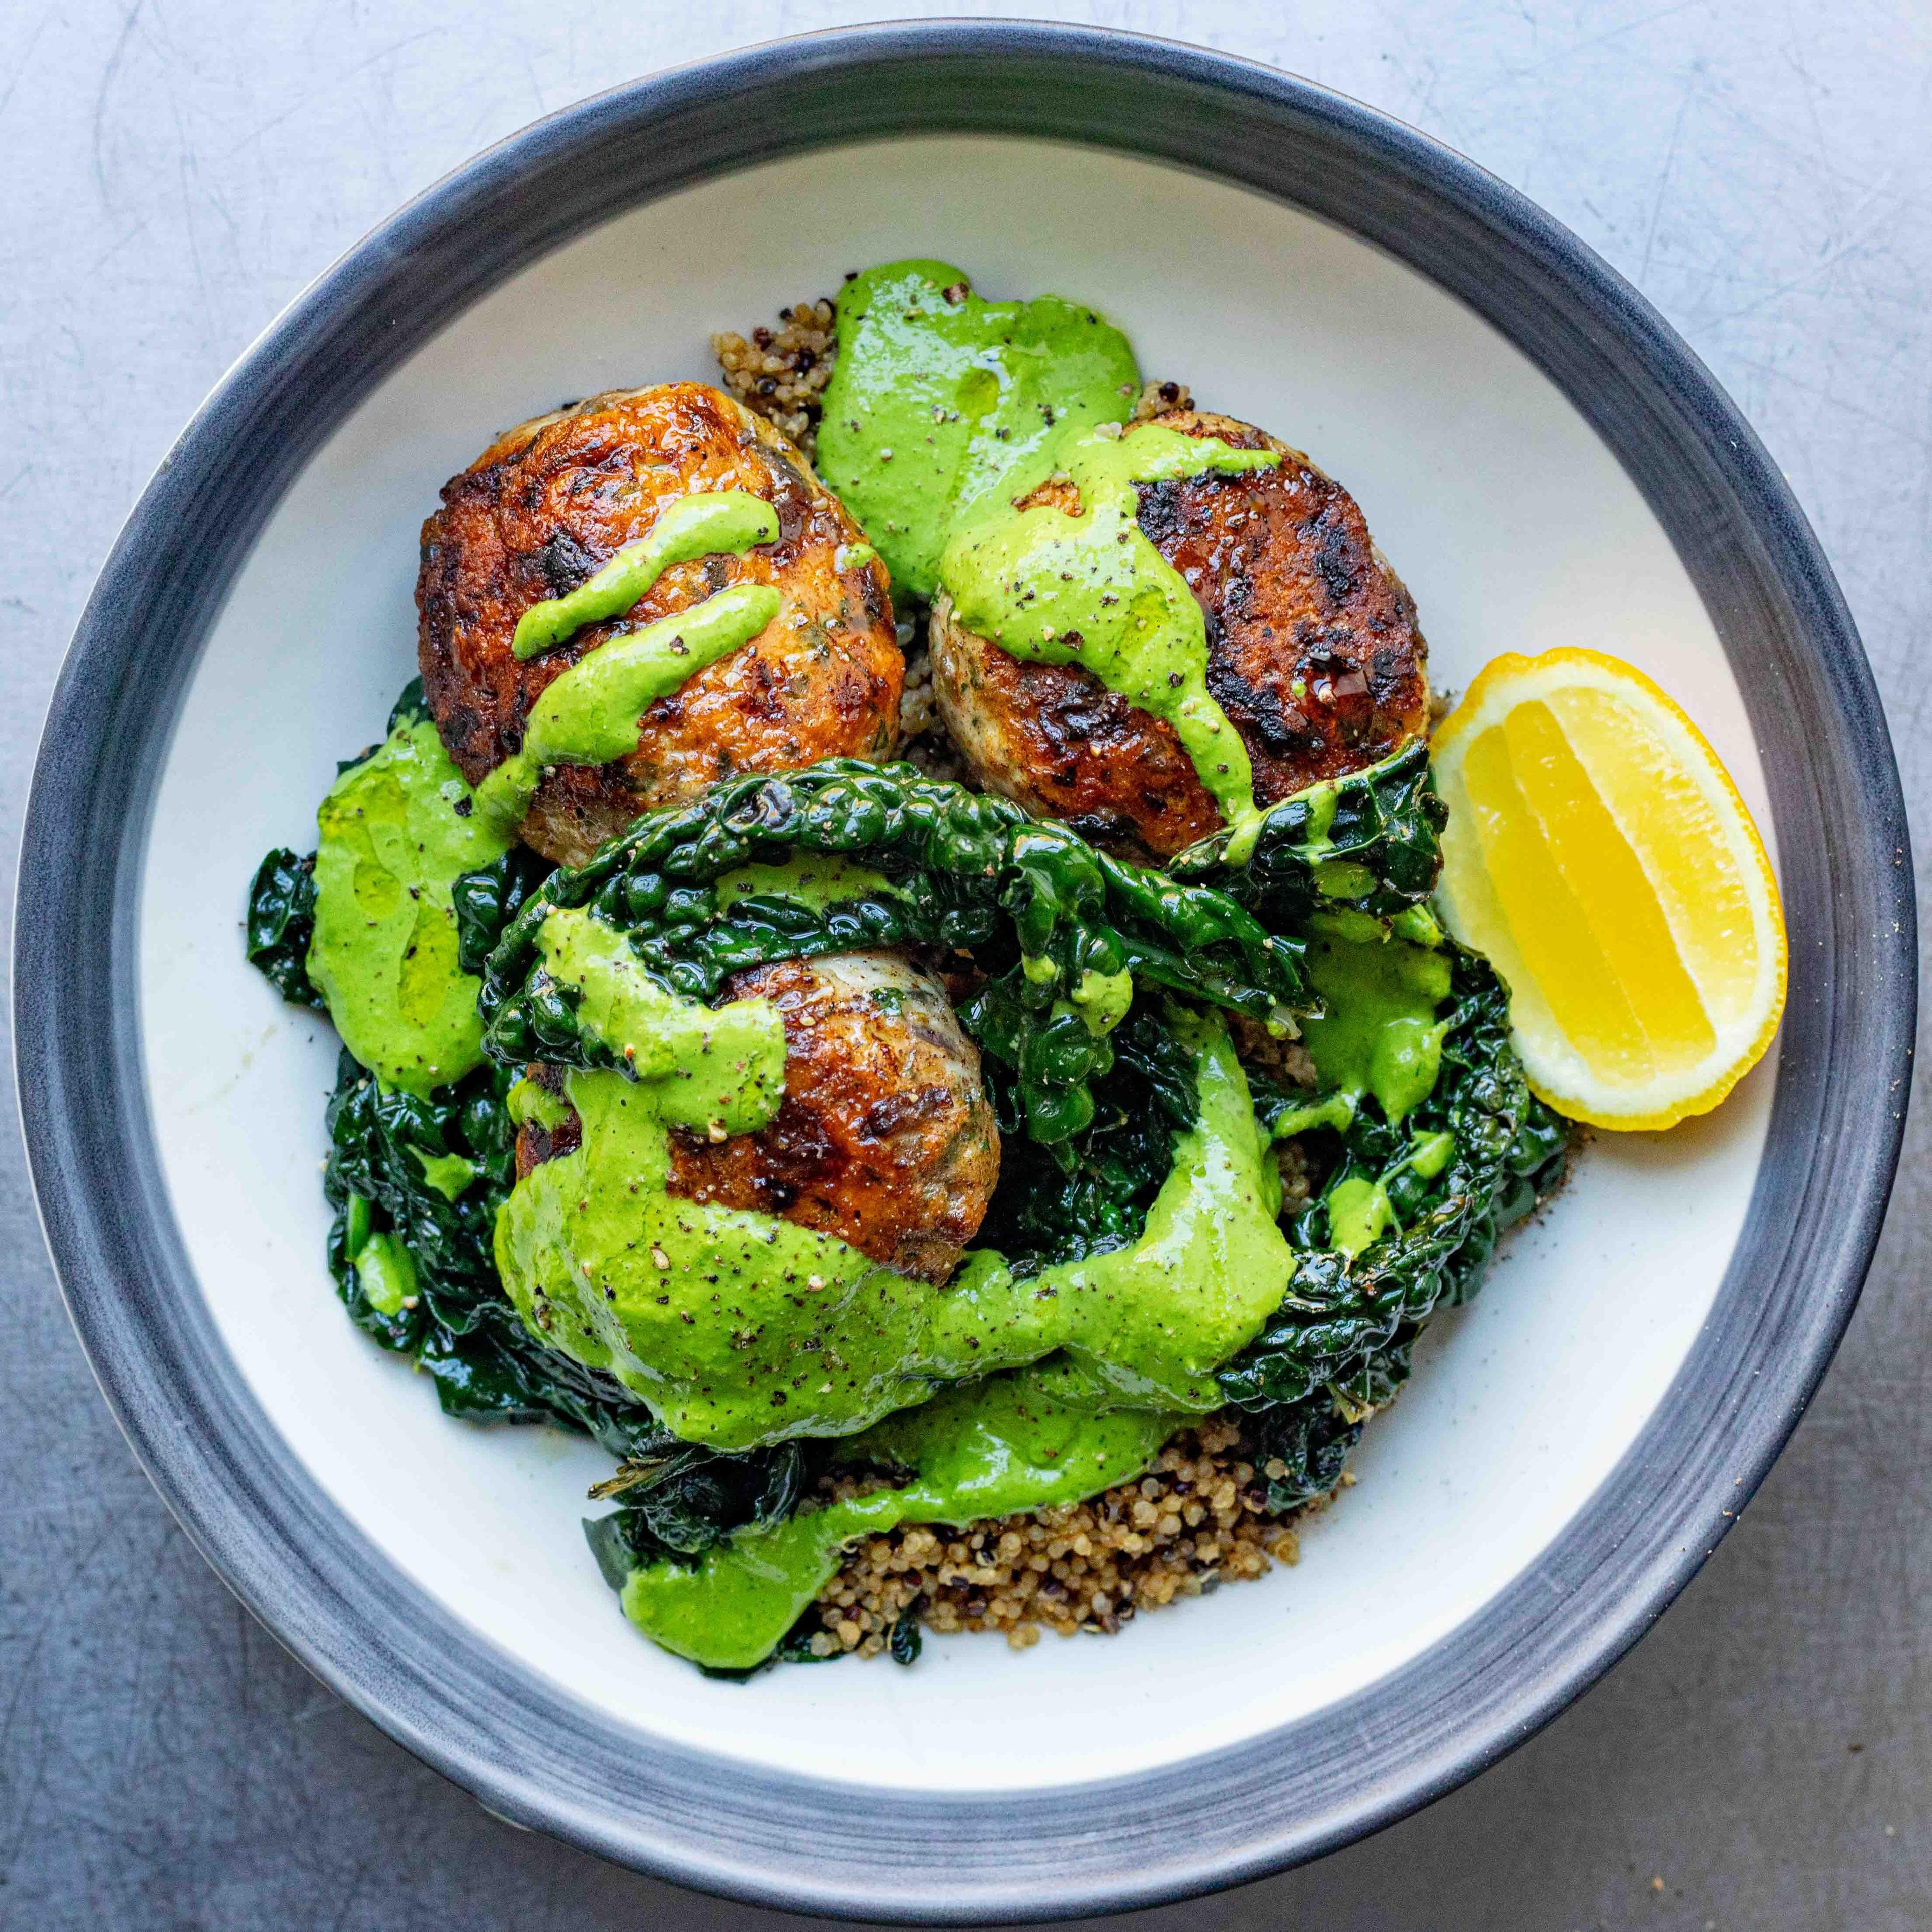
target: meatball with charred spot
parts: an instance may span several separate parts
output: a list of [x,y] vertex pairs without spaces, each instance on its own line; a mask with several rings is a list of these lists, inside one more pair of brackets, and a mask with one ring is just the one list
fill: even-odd
[[[644,714],[636,753],[610,765],[556,766],[547,773],[523,826],[524,839],[548,858],[578,865],[643,811],[686,801],[713,782],[744,772],[785,770],[832,756],[888,757],[894,749],[904,674],[883,567],[858,547],[862,535],[796,447],[776,428],[712,388],[678,382],[600,396],[508,430],[442,490],[443,506],[424,524],[418,588],[418,657],[426,699],[452,756],[472,785],[520,747],[530,710],[547,684],[602,644],[691,607],[732,584],[770,583],[783,595],[779,614],[756,639],[696,674]],[[758,496],[776,508],[780,533],[776,543],[670,567],[632,610],[521,662],[511,648],[518,620],[531,606],[574,590],[624,547],[646,536],[666,506],[688,494],[734,490]]]
[[[782,1016],[786,1042],[785,1097],[775,1119],[762,1130],[713,1143],[682,1130],[673,1131],[669,1191],[685,1198],[768,1214],[835,1236],[897,1272],[937,1283],[949,1278],[982,1222],[999,1174],[1000,1139],[974,1046],[962,1032],[944,987],[933,975],[896,953],[874,952],[775,963],[735,974],[720,997],[768,998]],[[549,1128],[532,1119],[519,1131],[518,1176],[578,1145],[581,1131],[571,1115]],[[554,1070],[532,1069],[533,1076],[554,1089],[562,1084]]]
[[[1427,728],[1426,649],[1408,593],[1373,545],[1355,500],[1300,453],[1249,424],[1216,415],[1176,410],[1153,420],[1182,434],[1282,454],[1279,467],[1138,485],[1140,531],[1191,587],[1206,620],[1208,688],[1240,734],[1252,763],[1256,797],[1263,806],[1382,760]],[[1129,704],[1082,667],[1022,662],[960,626],[943,597],[932,613],[932,659],[937,708],[979,781],[1040,814],[1067,820],[1090,836],[1168,857],[1217,830],[1221,817],[1171,727]],[[1021,503],[1079,513],[1078,490],[1064,479],[1047,483]]]

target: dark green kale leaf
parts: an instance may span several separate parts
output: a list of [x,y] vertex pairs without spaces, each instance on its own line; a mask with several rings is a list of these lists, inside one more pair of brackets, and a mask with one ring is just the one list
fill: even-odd
[[[1174,1136],[1196,1124],[1199,1098],[1192,1054],[1164,1026],[1156,1003],[1139,1000],[1112,1036],[1115,1053],[1111,1070],[1094,1082],[1096,1116],[1089,1130],[1073,1141],[1043,1148],[1025,1141],[1004,1142],[1000,1179],[980,1234],[981,1244],[997,1249],[1022,1278],[1057,1264],[1131,1246],[1140,1237],[1149,1207],[1173,1167]],[[1004,1133],[1022,1106],[1012,1077],[1000,1062],[989,1058],[983,1064],[988,1091]],[[1064,1169],[1056,1155],[1070,1149],[1073,1165]]]
[[1390,1340],[1370,1353],[1347,1372],[1334,1379],[1328,1386],[1330,1393],[1350,1412],[1364,1414],[1386,1406],[1409,1377],[1414,1346],[1424,1324],[1406,1323],[1400,1325]]
[[[795,1513],[809,1478],[824,1466],[831,1452],[826,1445],[790,1442],[764,1450],[732,1454],[677,1442],[632,1457],[612,1480],[592,1489],[593,1498],[620,1495],[620,1506],[609,1515],[582,1521],[586,1539],[608,1585],[621,1592],[633,1569],[657,1562],[694,1563],[740,1529],[786,1521]],[[706,1669],[706,1674],[743,1682],[773,1663],[822,1661],[810,1647],[810,1636],[821,1625],[809,1607],[767,1660],[749,1670]]]
[[1270,1510],[1283,1514],[1332,1492],[1341,1480],[1346,1462],[1361,1433],[1362,1422],[1348,1419],[1325,1388],[1296,1402],[1276,1404],[1243,1418],[1244,1446],[1267,1484],[1267,1503]]
[[[1051,1147],[1082,1132],[1096,1117],[1094,1084],[1111,1069],[1114,1048],[1067,1004],[1085,976],[1130,972],[1143,988],[1160,988],[1264,1022],[1306,1001],[1303,941],[1274,936],[1223,890],[1176,880],[1100,854],[1064,826],[1034,822],[1009,801],[924,778],[914,767],[833,759],[794,773],[722,783],[691,805],[646,814],[583,867],[551,874],[508,922],[486,968],[481,1000],[488,1053],[505,1066],[539,1058],[580,1066],[616,1063],[578,1027],[572,988],[552,983],[536,957],[536,934],[555,907],[586,907],[628,937],[640,964],[672,992],[709,1001],[732,972],[773,961],[910,944],[972,951],[988,983],[960,1014],[983,1052],[1008,1070],[1028,1138]],[[721,908],[713,886],[726,872],[748,863],[778,864],[795,853],[837,854],[878,872],[888,885],[824,908],[775,892],[752,893]]]
[[[1288,1225],[1298,1263],[1287,1295],[1261,1334],[1218,1375],[1229,1401],[1246,1409],[1301,1402],[1327,1386],[1362,1408],[1386,1399],[1407,1372],[1408,1348],[1417,1328],[1438,1307],[1468,1300],[1478,1290],[1500,1232],[1526,1215],[1560,1180],[1568,1156],[1568,1126],[1531,1093],[1509,1036],[1507,989],[1485,961],[1459,948],[1452,949],[1451,997],[1456,1000],[1443,1051],[1442,1072],[1432,1097],[1398,1129],[1385,1122],[1369,1100],[1340,1139],[1340,1156],[1322,1195]],[[1341,1182],[1360,1177],[1385,1189],[1396,1226],[1354,1257],[1330,1245],[1328,1204]],[[1408,1162],[1416,1137],[1443,1131],[1451,1137],[1452,1154],[1440,1174],[1426,1178]]]
[[1243,866],[1221,862],[1227,835],[1218,835],[1174,862],[1177,875],[1201,878],[1228,895],[1276,932],[1302,932],[1315,912],[1345,907],[1385,918],[1422,904],[1433,891],[1440,868],[1440,836],[1448,813],[1434,787],[1426,741],[1419,739],[1378,764],[1284,800],[1267,812],[1252,858]]
[[519,842],[491,864],[459,876],[452,884],[452,894],[458,936],[458,963],[463,972],[481,977],[489,955],[530,896],[555,869],[554,864]]
[[922,1647],[922,1636],[915,1609],[908,1608],[893,1623],[888,1640],[889,1653],[895,1664],[909,1666],[917,1660]]
[[419,676],[406,682],[393,706],[386,726],[386,736],[392,735],[400,728],[409,728],[429,721],[430,716],[424,698],[422,679]]
[[[331,1144],[324,1174],[325,1195],[337,1212],[327,1243],[330,1271],[352,1319],[383,1347],[411,1355],[433,1378],[444,1412],[483,1420],[556,1421],[589,1434],[619,1457],[658,1450],[672,1440],[622,1384],[547,1348],[529,1333],[500,1285],[491,1250],[495,1213],[514,1180],[514,1129],[502,1102],[510,1078],[488,1065],[424,1098],[388,1090],[344,1049],[325,1118]],[[393,1242],[406,1251],[400,1283],[376,1263],[394,1257]]]
[[316,904],[315,854],[301,858],[286,848],[277,848],[265,856],[250,885],[248,904],[245,944],[247,957],[291,1004],[326,1010],[326,1003],[308,977],[305,961],[313,937]]
[[692,1562],[740,1528],[785,1521],[795,1512],[808,1478],[824,1457],[822,1448],[791,1442],[760,1450],[730,1454],[682,1443],[631,1457],[614,1478],[592,1490],[597,1498],[620,1497],[618,1510],[586,1526],[594,1547],[605,1553],[622,1549],[629,1567],[667,1558]]

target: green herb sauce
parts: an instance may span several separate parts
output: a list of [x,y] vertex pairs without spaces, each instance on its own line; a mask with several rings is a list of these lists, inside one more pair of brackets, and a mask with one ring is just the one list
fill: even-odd
[[1106,974],[1089,968],[1085,970],[1068,997],[1068,1004],[1079,1013],[1090,1032],[1097,1038],[1109,1033],[1126,1018],[1135,994],[1132,973],[1125,970]]
[[476,1162],[460,1154],[428,1155],[413,1148],[410,1152],[422,1172],[426,1184],[451,1202],[458,1199],[483,1171]]
[[584,584],[563,597],[538,602],[524,612],[518,620],[512,641],[513,655],[524,660],[567,640],[579,630],[623,614],[647,593],[668,567],[720,554],[742,554],[756,545],[776,542],[780,532],[777,513],[772,505],[745,491],[694,494],[669,503],[644,538],[624,547]]
[[1359,1256],[1384,1233],[1400,1226],[1388,1185],[1404,1172],[1412,1171],[1426,1180],[1439,1176],[1454,1151],[1454,1136],[1444,1130],[1414,1137],[1408,1155],[1376,1178],[1352,1174],[1335,1184],[1326,1198],[1333,1245],[1352,1256]]
[[1058,445],[1058,461],[1081,492],[1078,516],[1046,505],[1024,510],[998,503],[959,522],[945,548],[940,578],[962,625],[1018,658],[1084,666],[1108,688],[1174,728],[1203,784],[1233,830],[1226,857],[1238,864],[1250,853],[1262,818],[1253,797],[1251,760],[1240,734],[1206,686],[1208,650],[1204,615],[1190,588],[1138,529],[1137,484],[1222,472],[1250,471],[1277,466],[1280,457],[1148,424],[1125,434],[1090,431]]
[[1128,339],[1090,308],[1048,295],[1028,302],[982,301],[956,266],[916,259],[876,266],[847,284],[838,299],[838,358],[826,392],[818,445],[818,466],[878,548],[897,592],[929,602],[939,588],[940,557],[955,520],[981,502],[1009,501],[1046,480],[1056,466],[1055,448],[1069,434],[1130,416],[1141,383]]
[[388,1231],[370,1234],[351,1257],[362,1292],[371,1306],[381,1313],[392,1317],[401,1312],[417,1288],[417,1276],[413,1257],[398,1234]]
[[638,749],[644,712],[700,670],[755,638],[778,616],[782,593],[769,584],[745,584],[719,591],[687,610],[668,616],[590,652],[546,687],[531,712],[521,748],[489,774],[476,794],[478,812],[507,843],[527,812],[546,766],[564,764],[601,764],[628,756]]
[[1324,1014],[1303,1020],[1304,1038],[1326,1089],[1336,1090],[1358,1100],[1364,1093],[1374,1096],[1389,1122],[1397,1124],[1434,1091],[1448,1022],[1436,1017],[1450,989],[1450,967],[1448,955],[1390,936],[1362,939],[1318,932],[1306,957],[1311,980],[1325,1004]]
[[754,1131],[776,1116],[784,1094],[785,1047],[782,1023],[775,1007],[762,998],[737,999],[716,1009],[673,994],[643,970],[624,935],[580,909],[558,908],[547,918],[538,938],[538,952],[553,979],[580,989],[580,1021],[623,1059],[630,1077],[656,1093],[657,1110],[667,1124],[729,1136]]
[[561,1097],[527,1076],[514,1082],[506,1098],[506,1109],[512,1123],[518,1128],[532,1124],[553,1132],[570,1118],[569,1106]]
[[748,1670],[764,1660],[837,1568],[843,1549],[856,1538],[911,1522],[955,1525],[1076,1502],[1130,1478],[1148,1466],[1184,1416],[1167,1412],[1094,1412],[1078,1378],[1049,1364],[943,1393],[925,1406],[890,1418],[853,1441],[850,1456],[914,1472],[908,1486],[841,1502],[772,1527],[742,1531],[694,1567],[664,1562],[632,1570],[621,1596],[626,1615],[664,1648],[710,1668]]
[[[806,1435],[847,1434],[928,1396],[934,1387],[1036,1361],[1061,1348],[1118,1401],[1198,1413],[1219,1405],[1213,1371],[1253,1335],[1281,1300],[1293,1263],[1268,1205],[1264,1154],[1245,1079],[1219,1020],[1172,1009],[1169,1024],[1196,1055],[1202,1115],[1177,1144],[1175,1161],[1136,1245],[1017,1280],[996,1252],[980,1250],[944,1289],[895,1274],[833,1237],[772,1218],[669,1195],[669,1126],[747,1132],[772,1116],[782,1096],[782,1029],[762,1000],[706,1008],[664,994],[629,959],[623,940],[589,914],[552,912],[542,941],[552,976],[581,989],[579,1018],[638,1072],[572,1071],[567,1092],[584,1124],[582,1146],[520,1181],[497,1220],[495,1255],[506,1289],[535,1333],[581,1362],[614,1372],[680,1437],[736,1450]],[[647,1030],[667,1042],[646,1055]]]
[[306,965],[343,1042],[386,1084],[421,1095],[468,1072],[482,1060],[478,980],[460,971],[451,886],[460,874],[494,861],[510,840],[477,813],[460,814],[472,794],[443,748],[433,722],[399,725],[379,751],[339,776],[319,808],[315,927]]

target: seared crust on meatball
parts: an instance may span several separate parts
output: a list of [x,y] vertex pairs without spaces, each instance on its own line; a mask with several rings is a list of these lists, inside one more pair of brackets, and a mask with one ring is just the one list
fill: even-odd
[[[681,1130],[673,1132],[670,1192],[685,1198],[771,1214],[836,1236],[899,1273],[940,1283],[950,1276],[982,1220],[999,1173],[1000,1141],[974,1046],[963,1033],[940,981],[896,953],[875,952],[773,964],[733,976],[724,998],[765,997],[779,1010],[786,1038],[785,1100],[766,1128],[714,1144]],[[580,1144],[580,1130],[573,1115],[552,1130],[529,1121],[518,1133],[518,1175]]]
[[[1426,728],[1429,707],[1425,645],[1409,595],[1373,546],[1357,502],[1304,455],[1246,423],[1190,410],[1173,410],[1154,420],[1183,434],[1281,452],[1279,468],[1138,486],[1141,531],[1192,587],[1206,617],[1209,688],[1240,734],[1252,760],[1256,796],[1264,805],[1378,760]],[[1069,820],[1096,837],[1131,842],[1160,856],[1169,856],[1217,830],[1221,818],[1171,727],[1132,706],[1081,667],[1021,662],[959,626],[943,598],[932,614],[932,661],[937,706],[962,754],[980,782],[1042,814]],[[1060,480],[1024,500],[1078,513],[1077,491]]]
[[[578,1150],[582,1144],[582,1120],[566,1101],[561,1118],[550,1125],[532,1116],[519,1124],[514,1144],[516,1179],[520,1182],[538,1166],[551,1160],[562,1157]],[[548,1063],[530,1063],[524,1070],[526,1078],[561,1100],[566,1094],[565,1069]]]
[[[772,583],[784,595],[780,614],[756,640],[698,672],[644,716],[637,753],[610,766],[556,767],[544,778],[522,831],[526,842],[559,862],[578,864],[644,810],[682,802],[721,777],[797,767],[830,756],[886,757],[893,749],[903,675],[883,567],[872,561],[839,569],[836,554],[862,535],[794,445],[776,428],[713,388],[682,382],[602,395],[509,430],[442,490],[443,506],[422,526],[418,652],[426,699],[452,756],[472,785],[520,746],[530,711],[547,684],[598,646],[738,583]],[[520,663],[511,650],[517,620],[530,606],[574,590],[623,547],[646,536],[666,504],[690,494],[741,490],[771,502],[779,514],[779,541],[748,552],[673,566],[632,610]]]

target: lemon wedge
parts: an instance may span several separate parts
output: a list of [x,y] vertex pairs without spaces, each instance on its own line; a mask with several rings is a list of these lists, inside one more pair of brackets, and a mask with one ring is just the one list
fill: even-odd
[[1582,649],[1557,649],[1534,658],[1506,655],[1486,665],[1433,740],[1435,778],[1448,809],[1438,906],[1454,936],[1488,957],[1510,987],[1514,1037],[1534,1090],[1566,1115],[1607,1129],[1659,1129],[1715,1107],[1768,1048],[1784,1009],[1788,947],[1772,864],[1749,812],[1715,753],[1679,706],[1646,676],[1622,660]]

